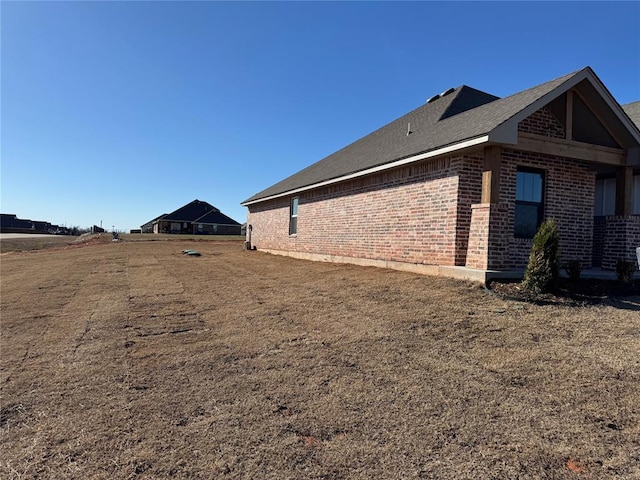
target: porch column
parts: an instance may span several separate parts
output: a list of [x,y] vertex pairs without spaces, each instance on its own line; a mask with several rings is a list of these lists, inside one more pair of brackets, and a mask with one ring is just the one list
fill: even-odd
[[630,166],[626,167],[618,167],[616,170],[616,195],[615,214],[618,216],[623,216],[630,215],[632,211],[632,199],[633,171],[633,167]]
[[607,216],[606,221],[601,268],[609,270],[615,270],[617,261],[620,260],[636,262],[636,249],[640,244],[640,216],[636,215],[623,215],[619,216]]
[[508,221],[508,208],[506,204],[497,204],[483,203],[471,205],[472,213],[466,261],[465,267],[482,270],[506,270],[509,266],[509,236],[505,228]]
[[501,146],[491,146],[484,149],[484,164],[483,169],[481,203],[499,203],[500,183]]
[[472,205],[472,211],[466,262],[466,267],[482,270],[502,270],[508,267],[509,238],[505,230],[508,218],[508,206],[500,203],[501,146],[493,146],[484,148],[484,162],[482,180],[481,203]]

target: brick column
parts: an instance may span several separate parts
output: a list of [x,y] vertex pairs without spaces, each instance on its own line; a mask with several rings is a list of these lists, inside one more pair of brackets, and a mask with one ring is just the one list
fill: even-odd
[[607,216],[606,219],[602,260],[602,269],[616,270],[616,262],[620,259],[627,261],[631,261],[637,264],[636,255],[636,248],[640,246],[640,215],[626,215],[622,216]]
[[602,265],[604,247],[605,243],[606,225],[606,217],[600,216],[596,216],[594,219],[593,235],[592,256],[592,267],[601,267]]
[[509,257],[508,253],[509,247],[509,238],[506,231],[508,219],[508,207],[504,204],[483,203],[471,205],[472,212],[467,255],[466,267],[481,270],[502,270],[508,268]]

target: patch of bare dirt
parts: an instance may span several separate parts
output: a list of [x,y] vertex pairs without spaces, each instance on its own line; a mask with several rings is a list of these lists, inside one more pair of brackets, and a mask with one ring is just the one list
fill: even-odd
[[[304,479],[491,479],[495,478],[618,479],[640,478],[640,323],[640,303],[628,296],[623,303],[528,303],[500,297],[475,284],[374,268],[309,262],[243,250],[241,243],[173,241],[96,243],[83,248],[42,250],[4,257],[0,263],[1,311],[0,348],[1,432],[0,478],[39,478],[104,479],[110,478]],[[195,247],[203,256],[190,258],[181,251]]]

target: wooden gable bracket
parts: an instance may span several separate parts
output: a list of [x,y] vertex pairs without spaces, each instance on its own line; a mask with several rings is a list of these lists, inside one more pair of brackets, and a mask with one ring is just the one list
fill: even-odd
[[621,166],[626,166],[626,155],[624,150],[579,142],[571,140],[561,139],[526,133],[519,133],[518,143],[515,147],[522,150],[542,153],[552,155],[578,159],[590,162]]
[[[578,95],[584,103],[588,103],[574,87],[566,91],[565,139],[563,139],[527,133],[518,132],[518,139],[517,148],[528,151],[538,152],[552,155],[578,159],[590,162],[620,166],[627,165],[625,149],[608,147],[594,144],[581,142],[573,140],[573,111],[574,95]],[[621,140],[616,135],[599,116],[596,111],[592,110],[593,115],[599,120],[602,125],[618,144],[622,144]]]

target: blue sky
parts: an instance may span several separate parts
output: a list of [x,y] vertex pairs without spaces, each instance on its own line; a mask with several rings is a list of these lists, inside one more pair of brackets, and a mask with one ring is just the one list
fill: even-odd
[[1,30],[1,211],[27,218],[83,227],[95,224],[126,231],[196,199],[208,201],[241,223],[247,220],[243,200],[415,108],[435,93],[465,84],[502,97],[590,65],[621,104],[640,99],[640,2],[445,2],[21,2],[0,2]]

